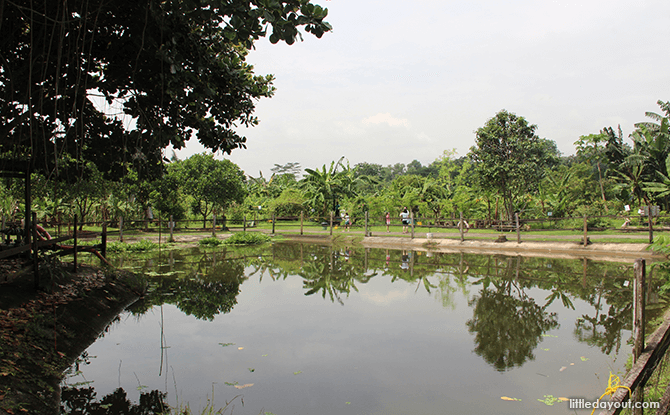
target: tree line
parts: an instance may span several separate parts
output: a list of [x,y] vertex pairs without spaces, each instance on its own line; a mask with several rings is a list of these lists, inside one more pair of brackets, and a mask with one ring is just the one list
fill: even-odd
[[[255,217],[296,217],[302,214],[318,219],[345,212],[354,218],[362,218],[367,211],[371,217],[382,218],[388,212],[394,219],[405,206],[421,217],[457,218],[461,211],[468,219],[511,220],[515,211],[527,218],[583,216],[598,216],[624,212],[626,204],[632,209],[645,205],[654,204],[667,211],[670,200],[670,132],[668,124],[670,103],[658,101],[662,113],[645,113],[650,121],[638,123],[627,141],[620,131],[607,126],[596,134],[583,135],[575,142],[576,154],[562,157],[553,141],[538,137],[535,132],[537,128],[523,117],[502,109],[475,132],[475,144],[466,155],[458,156],[454,150],[446,150],[426,167],[416,160],[387,166],[366,162],[351,166],[345,157],[317,168],[303,168],[296,162],[273,165],[271,178],[246,176],[239,167],[227,159],[218,159],[212,154],[197,154],[181,161],[175,156],[161,164],[160,174],[148,179],[131,168],[123,179],[107,178],[93,161],[86,162],[87,174],[69,182],[37,172],[33,173],[34,210],[42,221],[63,221],[76,213],[81,220],[117,220],[121,217],[144,219],[150,213],[177,220],[201,218],[203,222],[215,214],[233,220]],[[0,212],[4,218],[15,219],[22,211],[22,180],[5,178],[0,185],[1,201]]]

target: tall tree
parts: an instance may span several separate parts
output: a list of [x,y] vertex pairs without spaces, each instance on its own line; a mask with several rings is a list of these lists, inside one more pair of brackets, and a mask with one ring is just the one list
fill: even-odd
[[[291,45],[300,35],[300,27],[318,37],[332,28],[325,21],[327,10],[306,0],[194,0],[117,0],[18,0],[0,3],[0,134],[0,153],[31,160],[36,168],[51,172],[57,168],[61,157],[66,153],[76,160],[94,162],[102,172],[123,177],[129,164],[141,165],[155,174],[160,174],[161,150],[170,145],[178,149],[193,135],[209,150],[229,152],[236,148],[244,148],[246,139],[237,133],[235,127],[255,125],[254,100],[273,95],[272,76],[256,76],[245,58],[255,40],[268,34],[272,44],[281,40]],[[116,107],[125,118],[124,123],[100,110],[100,100]]]
[[196,154],[181,162],[176,169],[181,178],[182,188],[186,194],[192,196],[192,213],[203,215],[203,228],[205,225],[207,216],[218,209],[224,210],[234,202],[241,203],[246,195],[246,188],[244,184],[244,175],[237,165],[228,160],[216,160],[213,155],[201,154]]
[[535,189],[544,174],[545,168],[555,163],[559,154],[554,142],[539,138],[535,133],[537,126],[528,123],[525,119],[505,110],[501,110],[482,127],[476,131],[476,145],[470,148],[470,155],[479,186],[486,190],[494,190],[499,194],[503,201],[508,220],[512,220],[515,209],[515,205],[523,195]]
[[577,155],[584,158],[591,163],[595,162],[597,167],[599,184],[602,198],[606,210],[607,210],[606,199],[603,181],[603,174],[601,164],[606,160],[605,149],[606,151],[607,135],[602,132],[599,134],[591,134],[584,136],[580,136],[580,139],[574,143],[577,151]]

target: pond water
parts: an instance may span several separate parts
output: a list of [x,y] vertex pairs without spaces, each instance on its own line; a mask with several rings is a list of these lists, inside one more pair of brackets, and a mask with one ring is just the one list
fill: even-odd
[[597,398],[604,391],[610,372],[622,374],[629,351],[633,264],[600,263],[592,261],[434,253],[278,243],[258,249],[187,250],[115,259],[117,265],[150,274],[151,289],[145,300],[124,313],[88,350],[64,382],[64,402],[75,396],[90,396],[93,387],[98,399],[113,393],[137,404],[142,394],[199,411],[210,402],[217,408],[235,405],[234,414],[500,414],[566,413],[567,403],[546,404],[559,397]]

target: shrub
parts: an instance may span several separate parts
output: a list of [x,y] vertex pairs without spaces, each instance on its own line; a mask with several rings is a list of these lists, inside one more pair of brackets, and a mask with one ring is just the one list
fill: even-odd
[[265,243],[270,241],[270,237],[264,233],[256,232],[240,232],[232,234],[232,236],[224,240],[223,243],[227,245],[249,245],[260,244]]
[[199,245],[208,246],[217,246],[223,243],[223,241],[215,237],[209,237],[199,240]]

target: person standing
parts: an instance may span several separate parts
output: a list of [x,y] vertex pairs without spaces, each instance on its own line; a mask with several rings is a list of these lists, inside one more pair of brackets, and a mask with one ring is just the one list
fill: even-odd
[[404,207],[402,212],[400,214],[401,220],[403,227],[403,233],[408,233],[408,226],[410,223],[410,215],[408,210],[407,207]]
[[386,221],[386,225],[387,233],[390,232],[390,222],[391,222],[390,218],[390,214],[387,210],[385,217]]

